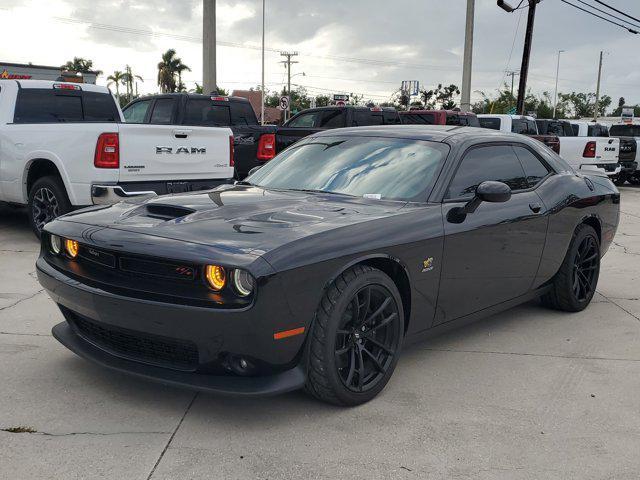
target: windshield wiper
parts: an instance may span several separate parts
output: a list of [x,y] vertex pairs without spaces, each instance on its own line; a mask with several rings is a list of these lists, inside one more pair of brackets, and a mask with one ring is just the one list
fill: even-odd
[[324,190],[316,189],[303,189],[287,188],[286,190],[302,192],[309,193],[317,193],[328,194],[337,195],[348,196],[353,197],[354,195],[338,192]]
[[233,184],[238,185],[244,185],[253,186],[253,184],[245,180],[238,180]]

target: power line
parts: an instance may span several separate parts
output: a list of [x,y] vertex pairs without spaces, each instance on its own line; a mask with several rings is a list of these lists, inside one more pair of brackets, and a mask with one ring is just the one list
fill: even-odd
[[620,14],[638,22],[640,22],[640,19],[639,19],[621,11],[609,5],[604,2],[599,0],[594,0],[598,3]]
[[615,25],[620,27],[634,34],[638,34],[639,32],[628,27],[622,24],[615,22],[614,21],[592,12],[570,2],[566,0],[561,0],[562,2],[582,11],[596,17]]
[[640,29],[640,25],[635,25],[628,21],[618,17],[604,10],[594,6],[588,3],[583,0],[576,0],[580,3],[587,6],[592,9],[602,13],[611,17],[615,19]]

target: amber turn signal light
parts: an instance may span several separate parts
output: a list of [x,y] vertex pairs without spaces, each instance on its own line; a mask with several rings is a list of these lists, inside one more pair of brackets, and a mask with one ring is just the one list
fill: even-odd
[[205,271],[205,276],[209,286],[215,291],[219,291],[225,286],[226,282],[226,273],[224,268],[220,266],[214,265],[207,265]]
[[73,259],[77,257],[79,252],[79,245],[77,241],[68,239],[65,239],[65,250],[69,257]]

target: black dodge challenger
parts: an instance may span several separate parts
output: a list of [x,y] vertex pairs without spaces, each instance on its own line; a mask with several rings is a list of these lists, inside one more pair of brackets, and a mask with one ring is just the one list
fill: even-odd
[[592,300],[598,279],[601,258],[611,243],[619,221],[619,192],[606,177],[578,173],[544,145],[524,136],[463,127],[392,126],[333,130],[308,137],[286,150],[242,182],[208,191],[136,200],[74,212],[47,224],[37,265],[38,278],[67,319],[53,328],[53,335],[70,350],[105,367],[170,384],[212,392],[251,395],[273,394],[303,388],[321,400],[343,405],[356,405],[374,398],[388,382],[404,344],[477,319],[539,296],[546,305],[565,311],[580,311]]

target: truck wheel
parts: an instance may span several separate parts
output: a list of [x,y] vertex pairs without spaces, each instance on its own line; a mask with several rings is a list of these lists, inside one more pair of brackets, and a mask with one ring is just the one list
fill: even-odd
[[28,206],[29,218],[32,229],[37,237],[40,238],[41,232],[45,225],[59,216],[69,212],[72,208],[61,179],[55,176],[47,176],[39,179],[34,183],[29,193]]
[[599,277],[600,261],[600,243],[596,231],[589,225],[581,224],[576,229],[562,265],[553,280],[551,291],[542,297],[543,303],[549,307],[564,311],[575,312],[581,311],[588,306],[595,292]]
[[307,392],[320,400],[338,405],[355,406],[373,399],[384,387],[394,371],[402,344],[404,332],[403,307],[399,293],[393,281],[381,271],[368,266],[357,265],[338,276],[327,290],[318,308],[315,319],[307,340]]

